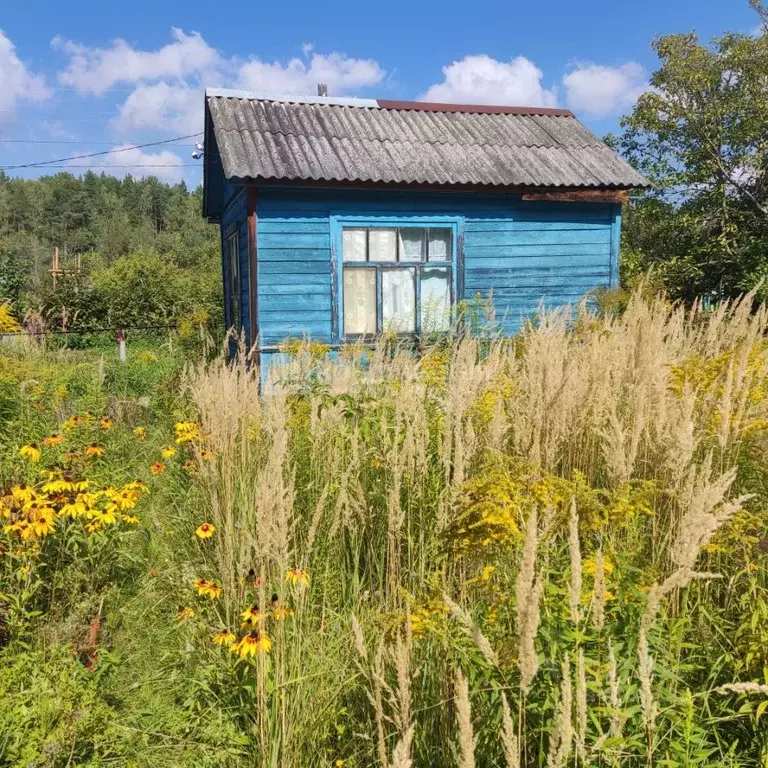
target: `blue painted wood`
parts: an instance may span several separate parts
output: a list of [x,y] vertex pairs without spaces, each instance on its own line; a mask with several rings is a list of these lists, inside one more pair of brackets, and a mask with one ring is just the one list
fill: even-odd
[[259,324],[262,344],[275,344],[290,336],[309,335],[327,341],[334,341],[335,316],[341,309],[341,293],[334,270],[340,257],[335,245],[339,220],[380,224],[413,220],[437,223],[441,221],[456,221],[455,299],[493,294],[497,317],[502,318],[504,330],[514,333],[523,317],[536,313],[542,298],[547,306],[576,301],[586,292],[596,287],[613,285],[617,283],[621,213],[619,205],[593,203],[523,202],[519,195],[491,195],[286,188],[260,188],[258,199],[258,244]]

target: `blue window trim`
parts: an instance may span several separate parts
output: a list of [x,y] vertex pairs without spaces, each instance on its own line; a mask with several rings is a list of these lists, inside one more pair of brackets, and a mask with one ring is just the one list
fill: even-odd
[[[405,216],[377,215],[378,214],[360,215],[330,214],[331,273],[332,339],[336,344],[346,340],[341,331],[343,324],[343,274],[342,229],[346,227],[437,227],[450,228],[452,232],[451,279],[451,309],[453,313],[463,294],[463,258],[464,218],[459,216],[433,216],[427,215]],[[417,280],[417,334],[420,333],[420,281]],[[381,312],[381,297],[377,295],[377,312]],[[421,264],[428,265],[429,261]]]

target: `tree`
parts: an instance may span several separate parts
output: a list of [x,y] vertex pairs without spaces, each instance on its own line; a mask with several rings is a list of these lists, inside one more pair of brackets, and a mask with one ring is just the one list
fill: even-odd
[[[622,120],[623,133],[617,145],[626,158],[656,185],[653,190],[633,206],[627,217],[625,244],[630,272],[655,266],[673,294],[687,299],[705,293],[728,297],[749,289],[768,272],[768,38],[729,33],[714,40],[711,46],[701,45],[695,33],[662,37],[652,43],[662,63],[651,79],[652,88],[640,98],[632,114]],[[765,21],[768,11],[753,3]]]

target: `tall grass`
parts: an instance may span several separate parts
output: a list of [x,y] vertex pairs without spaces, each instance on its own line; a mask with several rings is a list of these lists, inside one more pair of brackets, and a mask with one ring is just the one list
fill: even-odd
[[200,502],[217,535],[194,555],[197,570],[223,585],[219,627],[238,633],[239,615],[250,603],[291,605],[291,618],[266,624],[272,651],[242,662],[209,646],[205,663],[226,669],[217,689],[222,697],[238,692],[236,715],[252,741],[252,765],[519,766],[768,765],[764,685],[768,675],[768,656],[756,626],[768,602],[768,488],[765,481],[768,426],[768,311],[747,297],[709,312],[698,305],[688,308],[637,292],[622,315],[596,318],[582,309],[543,313],[514,339],[462,337],[414,352],[383,338],[372,351],[350,346],[331,361],[310,344],[294,345],[290,361],[272,369],[262,389],[259,371],[220,359],[189,371],[186,382],[211,459],[200,463]]

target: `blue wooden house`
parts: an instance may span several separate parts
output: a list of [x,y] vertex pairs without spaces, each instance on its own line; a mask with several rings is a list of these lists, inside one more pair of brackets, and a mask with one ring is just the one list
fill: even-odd
[[204,214],[221,228],[226,324],[243,329],[249,345],[258,339],[260,353],[272,353],[285,338],[307,336],[334,345],[387,330],[417,334],[441,330],[450,324],[452,308],[463,298],[492,296],[496,315],[510,333],[544,301],[551,305],[578,300],[587,290],[617,285],[622,204],[629,189],[646,185],[643,178],[581,124],[569,110],[556,109],[461,105],[340,98],[276,98],[225,90],[207,90],[205,104]]

